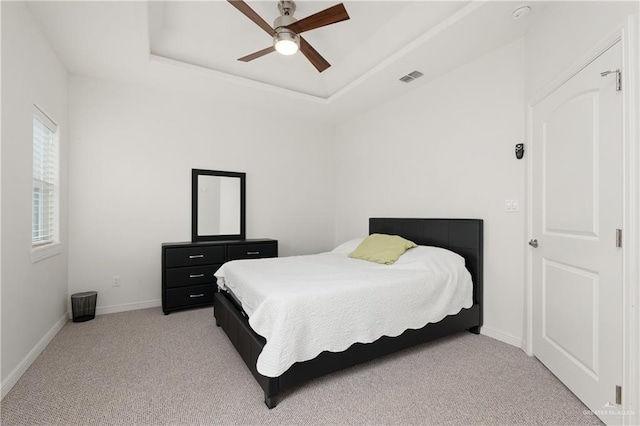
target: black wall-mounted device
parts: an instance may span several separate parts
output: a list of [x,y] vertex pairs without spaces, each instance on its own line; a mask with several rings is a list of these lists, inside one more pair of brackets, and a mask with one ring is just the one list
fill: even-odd
[[515,154],[517,159],[522,159],[524,154],[524,144],[522,143],[520,143],[515,145]]

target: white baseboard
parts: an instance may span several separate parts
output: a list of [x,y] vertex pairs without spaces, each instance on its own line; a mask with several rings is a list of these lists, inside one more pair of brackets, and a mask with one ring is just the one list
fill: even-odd
[[96,309],[96,315],[101,315],[127,311],[159,307],[161,306],[161,302],[160,298],[155,300],[152,300],[140,302],[129,303],[117,305],[98,307]]
[[66,323],[68,319],[67,315],[65,313],[34,347],[22,360],[17,366],[7,377],[1,384],[1,395],[0,399],[3,399],[41,353]]
[[[155,300],[152,300],[140,302],[136,302],[117,305],[105,306],[99,307],[101,306],[96,307],[96,315],[101,315],[143,309],[152,308],[161,306],[161,302],[160,298]],[[72,319],[72,311],[69,311],[68,314],[69,319]]]
[[495,339],[519,348],[522,348],[522,343],[523,345],[522,339],[508,334],[491,328],[484,325],[481,328],[481,334],[482,334]]

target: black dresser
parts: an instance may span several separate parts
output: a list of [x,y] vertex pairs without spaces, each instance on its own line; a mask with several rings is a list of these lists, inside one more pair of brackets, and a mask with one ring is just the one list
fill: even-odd
[[240,240],[204,242],[162,243],[162,307],[165,315],[173,311],[186,308],[208,306],[213,304],[213,297],[217,289],[215,273],[222,264],[230,260],[243,259],[277,257],[278,253],[278,240],[264,239]]

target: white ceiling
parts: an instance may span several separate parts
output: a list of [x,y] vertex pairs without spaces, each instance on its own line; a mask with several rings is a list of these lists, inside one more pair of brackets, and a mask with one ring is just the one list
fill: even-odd
[[[416,88],[523,35],[534,17],[543,7],[543,3],[533,3],[533,13],[527,18],[513,20],[511,12],[526,2],[520,1],[463,2],[459,1],[350,1],[343,3],[352,19],[305,33],[304,38],[333,65],[321,74],[299,53],[289,58],[274,52],[247,64],[236,59],[271,45],[269,35],[225,1],[127,2],[67,2],[45,1],[28,3],[30,8],[56,52],[71,74],[111,80],[126,81],[167,90],[214,97],[230,102],[262,108],[290,111],[291,115],[326,122],[339,122]],[[298,0],[295,17],[300,19],[334,5],[338,1],[310,1]],[[278,14],[275,0],[263,1],[248,0],[248,4],[270,24]],[[409,84],[397,81],[400,77],[415,70],[423,72],[425,76]]]
[[[226,2],[162,2],[150,3],[150,45],[153,54],[262,82],[275,86],[323,98],[329,97],[415,38],[465,6],[469,2],[348,2],[344,5],[352,19],[305,33],[303,37],[333,65],[320,74],[301,53],[288,57],[273,53],[248,63],[238,62],[238,58],[272,45],[272,39],[268,34]],[[275,1],[265,2],[248,1],[249,5],[270,24],[279,15]],[[324,9],[332,3],[313,1],[299,1],[295,17],[302,18]]]

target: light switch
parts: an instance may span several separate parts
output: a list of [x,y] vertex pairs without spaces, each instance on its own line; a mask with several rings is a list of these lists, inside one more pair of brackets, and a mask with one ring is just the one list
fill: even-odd
[[505,211],[508,212],[515,212],[519,211],[519,201],[517,200],[512,199],[508,199],[506,200],[505,201]]

